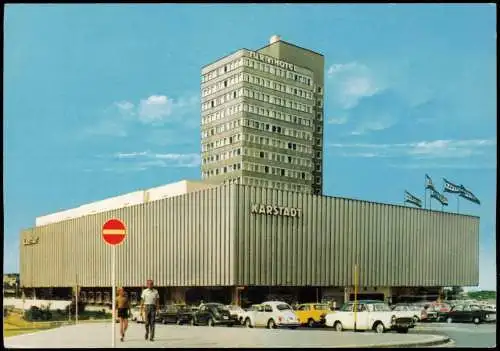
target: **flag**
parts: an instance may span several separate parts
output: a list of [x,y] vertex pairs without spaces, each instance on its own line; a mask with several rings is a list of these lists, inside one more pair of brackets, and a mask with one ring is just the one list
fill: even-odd
[[411,194],[407,191],[405,189],[405,202],[407,202],[417,206],[420,208],[422,207],[422,203],[421,199],[420,199],[415,196]]
[[432,180],[428,174],[425,174],[426,182],[425,189],[428,189],[435,190],[435,188],[433,184]]
[[467,189],[462,185],[460,185],[460,190],[459,196],[464,198],[470,201],[479,205],[480,203],[479,199],[470,191]]
[[459,194],[462,192],[461,187],[461,186],[455,184],[451,182],[450,182],[444,178],[443,177],[444,183],[444,187],[443,192],[446,192]]
[[434,189],[433,190],[432,188],[430,197],[435,199],[441,203],[441,205],[446,206],[448,206],[448,200],[445,196]]

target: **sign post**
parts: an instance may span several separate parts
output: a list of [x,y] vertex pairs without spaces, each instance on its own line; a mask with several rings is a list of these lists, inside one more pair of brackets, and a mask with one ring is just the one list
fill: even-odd
[[126,234],[126,228],[124,224],[121,220],[115,219],[110,219],[103,225],[102,230],[102,238],[107,244],[112,246],[111,249],[111,269],[112,291],[112,326],[111,330],[112,334],[112,348],[116,347],[115,346],[115,339],[116,309],[116,246],[120,244],[125,240]]
[[357,327],[357,303],[358,283],[358,266],[359,265],[355,264],[354,269],[354,310],[353,308],[354,313],[354,331],[356,331]]

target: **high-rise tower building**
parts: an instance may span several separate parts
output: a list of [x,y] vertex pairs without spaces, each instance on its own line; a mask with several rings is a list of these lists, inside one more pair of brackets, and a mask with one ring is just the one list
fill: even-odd
[[210,182],[230,182],[321,194],[323,182],[323,119],[324,56],[320,54],[283,41],[277,36],[273,36],[268,45],[256,51],[241,49],[202,68],[202,111],[201,126],[202,178]]

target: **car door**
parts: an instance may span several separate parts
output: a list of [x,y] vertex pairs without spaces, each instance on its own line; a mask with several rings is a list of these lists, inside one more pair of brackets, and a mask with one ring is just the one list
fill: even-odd
[[362,330],[366,330],[369,329],[369,315],[368,306],[364,304],[359,304],[358,306],[357,304],[356,321],[356,329]]
[[200,308],[196,313],[196,315],[197,323],[202,324],[207,324],[210,316],[209,314],[208,307],[204,305],[200,307]]
[[448,314],[448,317],[452,319],[452,321],[456,321],[459,322],[463,320],[463,311],[464,307],[460,305],[456,305],[458,306],[454,306]]
[[353,310],[354,304],[349,303],[348,305],[343,306],[341,313],[342,318],[342,322],[344,329],[350,330],[354,329],[354,308]]
[[473,320],[472,314],[472,310],[470,305],[468,305],[463,307],[463,311],[459,320],[459,321],[464,322],[469,322]]
[[303,324],[307,323],[307,314],[310,308],[310,306],[304,305],[300,305],[295,312],[297,317],[298,318],[300,323]]
[[262,312],[260,312],[259,311],[257,319],[259,321],[257,322],[259,326],[267,326],[268,319],[269,320],[272,316],[272,312],[273,310],[271,305],[270,305],[267,304],[262,306]]

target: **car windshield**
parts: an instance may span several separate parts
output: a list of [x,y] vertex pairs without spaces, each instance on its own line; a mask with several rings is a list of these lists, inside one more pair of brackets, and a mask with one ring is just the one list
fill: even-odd
[[319,305],[314,305],[314,308],[317,310],[329,310],[329,306],[325,304],[321,304]]
[[293,309],[287,304],[278,304],[276,307],[279,311],[289,310]]
[[385,311],[391,311],[390,307],[388,305],[381,303],[377,304],[373,304],[373,310],[376,311],[380,312]]
[[352,312],[353,310],[353,305],[351,304],[345,304],[341,307],[340,311]]

